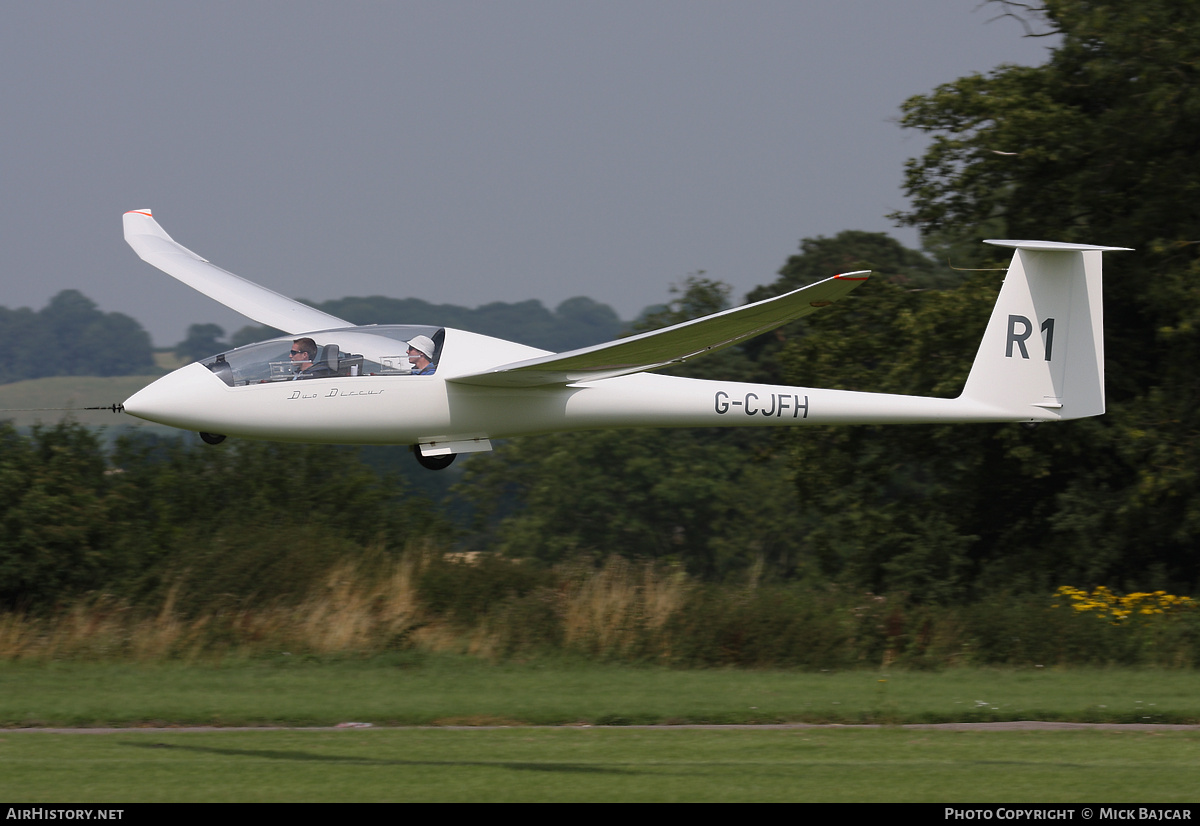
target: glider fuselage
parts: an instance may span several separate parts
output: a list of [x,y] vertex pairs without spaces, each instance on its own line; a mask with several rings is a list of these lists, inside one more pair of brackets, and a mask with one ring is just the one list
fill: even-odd
[[[445,467],[456,454],[491,450],[490,439],[557,431],[625,427],[777,426],[943,422],[1044,422],[1100,415],[1105,411],[1101,254],[1122,248],[1059,242],[1008,240],[987,241],[1015,252],[961,396],[945,399],[682,378],[649,372],[743,342],[829,306],[866,282],[867,272],[843,273],[781,295],[664,328],[557,354],[500,339],[441,327],[410,325],[352,326],[345,321],[229,273],[174,241],[145,209],[124,215],[125,238],[143,260],[242,314],[292,335],[234,349],[177,370],[127,399],[124,410],[143,419],[198,432],[212,444],[228,436],[281,441],[357,444],[411,444],[425,467]],[[413,375],[416,362],[433,375]]]
[[[951,416],[962,422],[1011,419],[1011,413],[955,400],[686,378],[642,373],[590,382],[534,387],[477,386],[446,381],[453,371],[446,364],[434,375],[339,375],[301,380],[290,378],[228,382],[199,361],[164,377],[125,401],[125,411],[141,418],[183,429],[241,437],[283,441],[354,444],[419,444],[429,446],[558,431],[622,427],[795,426],[846,423],[939,421]],[[447,363],[456,339],[462,331],[446,330]],[[1059,418],[1053,411],[1034,411],[1037,421]],[[459,443],[455,452],[468,452],[471,446]]]

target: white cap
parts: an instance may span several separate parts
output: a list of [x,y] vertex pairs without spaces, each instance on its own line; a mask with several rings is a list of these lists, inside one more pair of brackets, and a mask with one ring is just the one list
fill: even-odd
[[436,347],[434,343],[429,337],[422,335],[418,335],[408,342],[408,346],[421,352],[428,358],[432,360]]

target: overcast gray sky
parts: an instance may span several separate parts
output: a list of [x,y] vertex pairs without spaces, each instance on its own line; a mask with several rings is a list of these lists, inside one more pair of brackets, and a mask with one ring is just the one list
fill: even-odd
[[854,229],[885,231],[916,247],[915,232],[893,228],[885,215],[907,205],[900,189],[904,159],[920,154],[925,142],[894,123],[902,101],[966,74],[1006,63],[1041,64],[1051,42],[1023,37],[1021,25],[975,0],[445,0],[237,2],[5,2],[0,24],[0,306],[41,308],[60,289],[77,288],[107,310],[138,318],[160,346],[180,341],[189,323],[213,321],[232,331],[245,321],[139,261],[121,239],[121,213],[148,206],[173,238],[224,268],[284,293],[313,300],[376,294],[466,305],[537,298],[549,307],[578,294],[608,303],[625,318],[667,298],[667,287],[697,269],[733,285],[737,296],[771,279],[801,238]]

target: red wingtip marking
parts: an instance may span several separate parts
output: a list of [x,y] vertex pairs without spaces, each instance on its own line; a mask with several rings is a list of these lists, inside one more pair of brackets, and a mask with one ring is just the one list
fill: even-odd
[[144,215],[148,217],[153,217],[151,212],[147,211],[139,210],[130,210],[125,214],[137,214]]
[[870,276],[848,276],[839,274],[834,276],[834,278],[842,280],[848,280],[863,281],[868,280]]

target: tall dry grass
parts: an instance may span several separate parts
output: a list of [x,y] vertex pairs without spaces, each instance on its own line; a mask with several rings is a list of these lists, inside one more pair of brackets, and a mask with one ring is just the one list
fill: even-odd
[[406,556],[388,566],[382,575],[370,576],[352,563],[344,563],[333,570],[319,588],[284,618],[285,626],[264,627],[261,632],[264,638],[281,639],[317,653],[332,653],[344,651],[372,651],[403,646],[407,637],[422,624],[422,612],[416,589],[416,577],[420,564],[420,557]]
[[209,617],[188,623],[179,617],[174,606],[176,591],[172,588],[162,607],[151,616],[134,610],[127,602],[105,594],[91,596],[50,617],[31,617],[16,613],[0,615],[0,659],[12,660],[107,659],[157,660],[187,656],[205,647]]
[[613,557],[600,567],[582,561],[548,571],[497,558],[452,557],[428,548],[414,548],[397,559],[378,554],[338,563],[297,599],[259,604],[227,601],[201,611],[184,612],[179,606],[191,605],[180,585],[167,590],[161,603],[150,610],[106,594],[93,595],[46,617],[0,613],[0,660],[194,661],[228,657],[255,657],[281,653],[362,656],[403,649],[470,654],[494,660],[559,652],[605,660],[705,667],[724,666],[828,668],[888,667],[939,668],[961,665],[1123,665],[1200,667],[1200,609],[1133,617],[1115,624],[1059,606],[1048,596],[1008,596],[956,607],[919,606],[877,596],[795,586],[719,586],[692,581],[680,567]]
[[649,657],[670,662],[670,644],[664,632],[668,622],[683,606],[691,589],[687,575],[679,565],[667,568],[646,562],[632,563],[620,557],[613,557],[598,571],[584,571],[571,578],[562,593],[563,640],[567,647],[590,656],[609,658]]
[[[414,648],[432,651],[466,653],[497,660],[521,647],[513,639],[565,648],[585,655],[610,659],[644,658],[669,660],[670,647],[663,629],[684,604],[691,587],[684,570],[612,558],[600,569],[581,565],[562,570],[558,588],[542,588],[523,601],[511,598],[469,626],[430,610],[419,592],[421,574],[432,558],[428,549],[418,549],[395,560],[341,562],[294,605],[223,605],[186,619],[178,609],[179,585],[169,589],[163,603],[153,611],[139,610],[126,601],[106,594],[92,595],[47,618],[12,613],[0,615],[0,660],[118,659],[135,661],[192,660],[235,653],[251,657],[274,652],[368,655],[391,649]],[[450,558],[455,567],[476,565],[476,559]],[[532,601],[541,607],[539,613],[521,609]]]
[[339,563],[299,604],[217,608],[187,620],[177,611],[178,587],[171,588],[161,606],[152,613],[136,609],[126,601],[103,594],[87,598],[50,617],[41,618],[12,613],[0,616],[0,659],[53,660],[63,659],[190,660],[233,652],[253,656],[275,651],[299,651],[319,654],[370,653],[404,645],[406,637],[424,621],[413,581],[421,558],[415,554],[393,562],[380,572],[378,563],[368,567],[356,562]]

